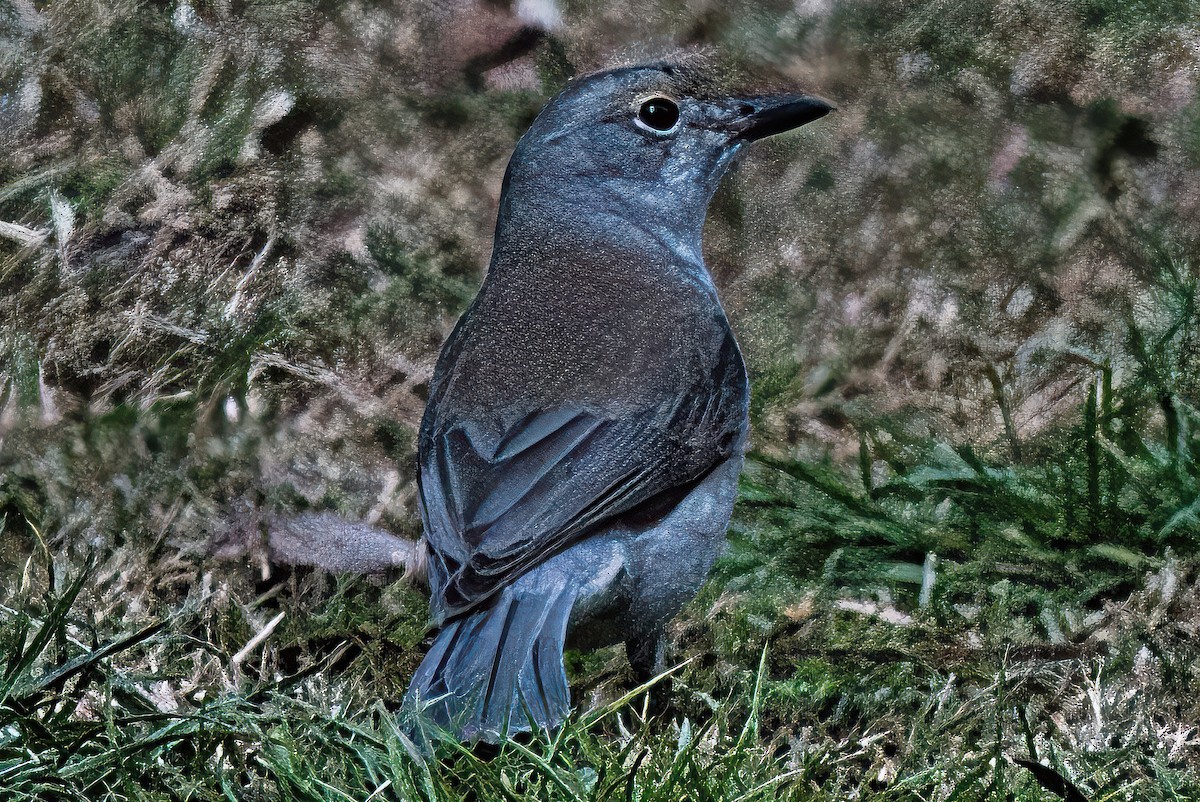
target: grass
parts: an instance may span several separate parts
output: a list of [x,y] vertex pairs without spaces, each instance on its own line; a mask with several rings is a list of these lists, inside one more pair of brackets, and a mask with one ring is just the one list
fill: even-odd
[[[1200,177],[1194,2],[1130,3],[743,3],[729,12],[667,2],[636,10],[563,3],[564,25],[502,71],[482,75],[461,19],[397,3],[121,3],[0,5],[0,763],[0,799],[591,800],[1183,800],[1200,798],[1200,411],[1200,246],[1194,189]],[[756,148],[714,199],[705,250],[754,377],[753,442],[726,557],[669,633],[675,670],[650,688],[635,687],[621,650],[566,655],[577,712],[560,731],[485,750],[444,746],[430,758],[408,744],[395,710],[425,645],[426,604],[418,587],[267,564],[260,528],[270,517],[331,512],[415,538],[414,434],[435,353],[481,277],[504,159],[547,95],[569,75],[627,51],[632,41],[703,43],[742,68],[775,70],[836,100],[838,115]],[[498,7],[482,26],[499,32],[509,21]]]
[[[268,639],[263,655],[233,659],[233,628],[220,626],[220,590],[192,598],[167,614],[104,638],[85,624],[84,589],[97,578],[95,568],[62,581],[58,590],[20,597],[2,611],[6,662],[0,682],[0,774],[6,799],[493,799],[614,800],[1055,799],[1081,799],[1186,799],[1200,791],[1188,754],[1196,746],[1191,726],[1160,726],[1194,681],[1194,639],[1145,627],[1200,610],[1200,588],[1193,573],[1166,574],[1092,627],[1108,634],[1065,644],[1009,642],[984,623],[1000,610],[980,610],[969,625],[942,609],[901,625],[841,609],[835,600],[789,609],[769,632],[728,645],[690,643],[691,660],[652,687],[634,688],[572,718],[561,730],[485,750],[449,745],[427,759],[407,738],[392,707],[377,699],[366,658],[349,632],[286,674],[280,671],[287,638]],[[355,580],[325,599],[328,608],[365,591]],[[727,637],[742,624],[719,616],[712,630]],[[758,649],[757,661],[742,660],[749,649]]]
[[974,449],[910,435],[900,424],[876,417],[863,426],[857,463],[756,454],[747,469],[730,554],[672,634],[680,667],[651,685],[631,689],[619,652],[569,656],[578,711],[560,730],[486,749],[444,744],[427,757],[407,738],[395,706],[419,652],[424,608],[415,589],[298,571],[251,583],[204,574],[178,601],[134,611],[121,596],[122,559],[82,565],[46,545],[31,507],[8,487],[6,515],[22,518],[31,549],[0,617],[6,664],[0,679],[0,783],[11,799],[229,799],[866,800],[1179,800],[1200,794],[1196,705],[1200,564],[1196,559],[1198,415],[1186,401],[1197,312],[1190,272],[1173,262],[1156,299],[1162,308],[1128,323],[1129,365],[1100,364],[1074,424],[995,454],[1025,453],[1038,459],[982,458]]

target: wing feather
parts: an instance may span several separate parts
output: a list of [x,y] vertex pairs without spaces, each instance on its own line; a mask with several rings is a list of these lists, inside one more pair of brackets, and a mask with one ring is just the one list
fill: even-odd
[[748,394],[742,361],[730,333],[711,372],[686,392],[669,393],[639,407],[607,409],[567,403],[551,408],[529,410],[503,421],[461,418],[437,412],[435,398],[422,428],[420,486],[427,534],[431,547],[435,618],[440,622],[470,609],[543,560],[580,539],[593,528],[662,494],[699,480],[740,448],[745,434]]

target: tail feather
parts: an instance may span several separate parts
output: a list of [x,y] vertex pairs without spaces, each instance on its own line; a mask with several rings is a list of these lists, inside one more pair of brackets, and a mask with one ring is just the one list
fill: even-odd
[[574,595],[564,590],[546,593],[508,588],[500,593],[491,606],[446,623],[413,678],[405,699],[406,706],[416,711],[419,727],[423,720],[460,739],[496,741],[516,732],[557,726],[570,709],[569,691],[562,660],[563,645]]
[[[542,703],[545,709],[544,720],[560,721],[570,708],[569,690],[563,665],[563,651],[569,617],[574,603],[574,597],[565,593],[557,597],[550,606],[543,624],[530,652],[531,670],[522,675],[522,690],[526,699],[535,699]],[[551,681],[547,678],[558,679],[562,681]]]

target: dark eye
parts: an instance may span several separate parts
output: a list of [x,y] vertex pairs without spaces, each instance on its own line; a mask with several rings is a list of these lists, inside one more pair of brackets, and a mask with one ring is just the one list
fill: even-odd
[[669,99],[662,97],[654,97],[643,102],[638,111],[638,119],[646,126],[657,131],[664,132],[673,128],[679,120],[679,109],[676,103]]

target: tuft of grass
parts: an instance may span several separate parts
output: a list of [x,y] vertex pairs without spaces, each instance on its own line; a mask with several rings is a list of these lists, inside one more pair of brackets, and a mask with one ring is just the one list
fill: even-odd
[[[713,642],[690,638],[684,663],[643,686],[617,692],[576,680],[580,709],[557,732],[533,734],[487,749],[447,743],[425,756],[407,737],[395,707],[377,698],[387,670],[363,643],[398,638],[412,654],[410,616],[380,617],[391,605],[363,580],[341,582],[333,592],[303,585],[316,574],[285,576],[255,599],[240,603],[229,588],[210,588],[168,611],[155,611],[110,636],[89,605],[104,569],[97,566],[66,579],[46,560],[30,565],[28,584],[0,612],[0,640],[8,657],[0,680],[0,778],[10,799],[347,799],[750,800],[1052,799],[1076,792],[1088,799],[1169,800],[1200,792],[1191,731],[1163,715],[1198,678],[1189,634],[1148,622],[1187,619],[1200,611],[1198,570],[1177,564],[1092,627],[1104,631],[1105,651],[1091,636],[1070,644],[1014,643],[1002,622],[1002,603],[955,619],[947,606],[905,622],[850,610],[831,594],[803,609],[786,606],[766,631],[746,631],[737,604],[709,619]],[[280,627],[248,654],[241,648],[270,616],[301,616],[305,598],[316,626]],[[743,641],[720,642],[741,627]]]
[[491,753],[454,744],[442,744],[436,758],[422,756],[404,733],[394,711],[321,679],[341,657],[337,652],[290,677],[244,682],[242,688],[209,694],[199,687],[185,700],[162,697],[146,690],[171,679],[169,670],[127,676],[116,663],[136,660],[141,649],[198,649],[220,659],[229,675],[238,673],[219,647],[192,633],[198,612],[195,604],[97,647],[71,636],[74,607],[90,574],[80,573],[60,592],[43,595],[49,611],[40,621],[24,610],[4,608],[2,631],[8,659],[0,684],[0,782],[13,799],[159,799],[163,795],[204,799],[361,799],[432,800],[476,798],[571,800],[638,800],[717,799],[744,802],[781,798],[812,798],[798,781],[804,772],[787,766],[758,742],[758,706],[766,654],[748,716],[740,723],[720,714],[694,725],[688,718],[671,725],[646,713],[652,682],[593,712],[568,721],[559,731],[507,742]]
[[1196,271],[1188,264],[1164,258],[1165,269],[1135,315],[1125,318],[1127,351],[1119,364],[1097,360],[1075,422],[1061,424],[1028,441],[999,443],[986,458],[976,446],[916,434],[901,421],[858,414],[853,421],[861,436],[855,467],[831,461],[755,454],[742,482],[743,533],[758,553],[772,555],[772,564],[792,578],[809,579],[819,576],[838,585],[888,584],[913,601],[929,579],[927,556],[933,554],[951,583],[942,582],[938,590],[952,599],[959,590],[974,595],[979,587],[1003,581],[1044,589],[1047,600],[1063,595],[1087,606],[1133,587],[1146,570],[1161,567],[1168,552],[1195,558],[1200,537],[1200,413],[1196,406],[1196,332],[1200,330]]

